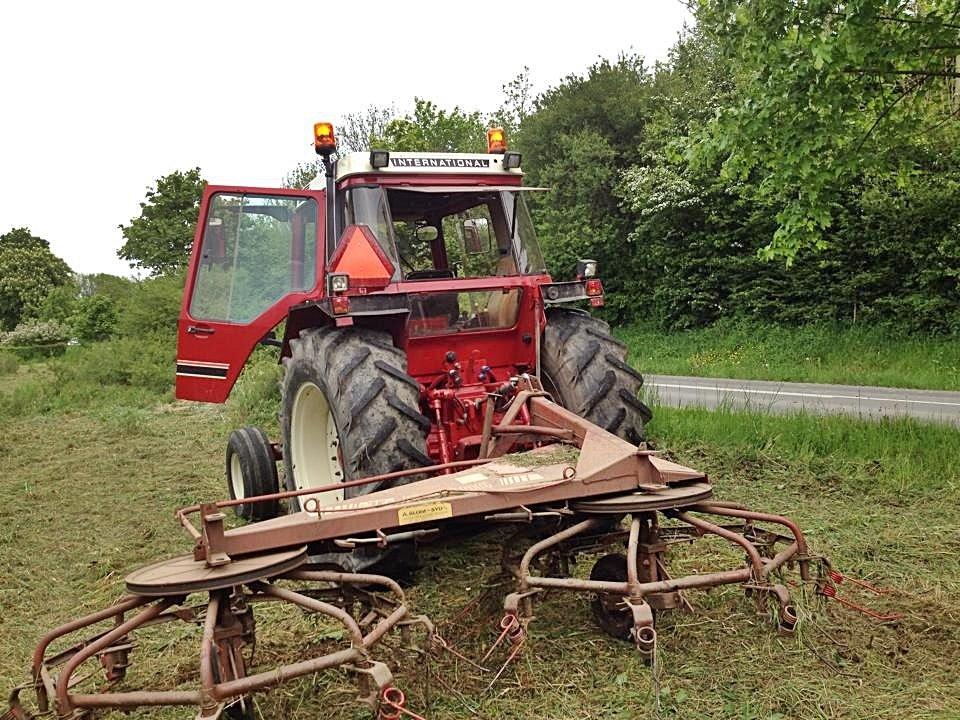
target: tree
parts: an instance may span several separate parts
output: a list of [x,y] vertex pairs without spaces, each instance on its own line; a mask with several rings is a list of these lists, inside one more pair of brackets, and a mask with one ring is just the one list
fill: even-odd
[[286,188],[297,189],[306,189],[322,171],[322,163],[318,160],[313,160],[308,162],[300,162],[294,169],[287,173],[282,182],[282,186]]
[[452,152],[485,152],[485,128],[480,112],[466,112],[456,106],[450,111],[441,110],[433,102],[419,98],[414,98],[415,106],[413,113],[391,120],[384,129],[382,135],[370,138],[372,144],[385,149],[397,151]]
[[48,241],[32,234],[28,227],[21,227],[12,229],[0,237],[0,251],[4,250],[21,249],[49,249],[49,245]]
[[365,112],[351,113],[344,116],[343,120],[337,128],[338,146],[343,152],[358,151],[365,151],[373,148],[375,142],[384,136],[388,126],[398,115],[396,108],[392,107],[370,105]]
[[[371,106],[365,112],[345,115],[342,129],[337,128],[338,150],[341,154],[371,148],[381,148],[395,151],[485,152],[485,128],[480,112],[468,112],[456,107],[449,111],[440,109],[431,101],[415,98],[414,112],[398,117],[394,108]],[[298,164],[283,180],[285,187],[306,188],[323,169],[317,160]]]
[[[365,112],[348,113],[335,128],[339,153],[370,150],[383,137],[388,125],[397,115],[396,109],[392,107],[370,105]],[[286,175],[283,181],[283,187],[301,189],[307,187],[322,172],[322,163],[317,159],[306,162],[302,162]]]
[[34,314],[37,319],[44,321],[52,321],[65,322],[75,311],[81,297],[75,275],[67,283],[53,287],[42,301]]
[[897,150],[898,157],[916,170],[905,180],[895,168],[864,167],[850,172],[832,187],[831,224],[820,232],[825,249],[801,248],[790,265],[768,261],[764,251],[779,225],[778,215],[782,207],[760,187],[770,180],[759,171],[740,177],[723,172],[724,156],[692,158],[688,150],[704,127],[740,100],[730,63],[714,40],[695,27],[673,47],[667,62],[657,67],[652,90],[653,114],[638,139],[641,149],[637,161],[621,173],[617,191],[627,213],[629,232],[621,263],[602,272],[616,272],[618,292],[611,300],[625,318],[650,317],[669,328],[701,326],[725,318],[747,317],[752,320],[790,324],[843,321],[896,324],[897,331],[956,333],[960,327],[960,245],[956,240],[960,223],[960,151],[956,142],[947,142],[946,127],[916,137]]
[[111,298],[118,304],[122,304],[136,286],[135,282],[131,279],[106,273],[96,273],[92,274],[76,274],[75,279],[80,297],[90,297],[96,295],[104,295]]
[[948,134],[944,147],[955,140],[957,101],[960,2],[956,0],[878,0],[769,2],[757,0],[698,0],[695,13],[700,30],[712,42],[727,65],[735,86],[734,96],[701,131],[691,135],[688,151],[692,160],[712,166],[718,160],[725,179],[750,183],[758,200],[778,207],[776,229],[762,253],[792,261],[803,248],[825,248],[825,232],[834,222],[837,205],[849,178],[865,172],[897,173],[903,186],[919,171],[911,147],[930,141],[934,133]]
[[550,194],[529,193],[527,201],[531,204],[549,268],[556,278],[570,278],[578,258],[591,258],[601,262],[601,271],[611,294],[610,311],[621,318],[631,314],[628,305],[636,306],[636,299],[624,292],[625,282],[633,277],[637,251],[628,242],[631,226],[630,213],[624,209],[616,188],[622,169],[640,161],[647,126],[653,111],[650,75],[638,56],[622,56],[615,61],[599,60],[582,75],[572,74],[536,98],[532,110],[522,121],[514,146],[521,151],[528,184],[552,188]]
[[125,242],[118,252],[119,257],[130,262],[131,266],[148,270],[153,275],[169,274],[185,267],[188,261],[192,245],[201,196],[206,183],[202,178],[200,168],[195,168],[187,171],[176,171],[157,180],[156,187],[148,188],[145,201],[140,203],[141,213],[126,226],[120,225]]
[[529,66],[524,66],[522,70],[510,81],[502,86],[503,99],[500,108],[490,116],[490,125],[504,128],[509,142],[516,142],[518,133],[526,117],[531,114],[535,100]]
[[118,307],[117,329],[120,336],[139,338],[149,336],[161,336],[173,339],[176,331],[184,285],[184,274],[178,272],[145,279],[136,283],[123,305]]
[[31,234],[28,228],[15,228],[0,237],[0,328],[10,330],[17,326],[21,321],[32,317],[36,314],[44,300],[53,288],[67,283],[71,275],[70,269],[64,261],[51,252],[47,241]]
[[69,324],[78,338],[82,341],[90,342],[108,339],[115,333],[117,322],[117,309],[115,301],[111,297],[104,295],[93,295],[80,298],[77,302],[73,313],[69,320]]

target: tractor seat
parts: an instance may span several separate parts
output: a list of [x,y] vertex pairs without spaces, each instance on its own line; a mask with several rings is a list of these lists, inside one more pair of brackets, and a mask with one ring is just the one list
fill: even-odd
[[455,278],[455,272],[451,269],[427,269],[414,271],[407,273],[404,279],[408,280],[435,279],[451,279]]

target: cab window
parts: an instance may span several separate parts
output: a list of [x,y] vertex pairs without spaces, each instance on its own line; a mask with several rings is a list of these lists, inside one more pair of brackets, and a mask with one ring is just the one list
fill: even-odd
[[423,192],[389,189],[388,194],[398,257],[405,280],[416,280],[446,278],[490,277],[518,274],[504,205],[499,192]]
[[340,240],[344,229],[351,225],[364,225],[370,230],[387,257],[391,259],[396,267],[398,265],[391,217],[386,195],[380,186],[359,186],[347,190],[339,195],[339,214],[341,218],[339,234],[335,241],[330,243],[328,249],[328,258],[332,256]]
[[317,203],[309,198],[221,193],[211,199],[205,223],[189,314],[196,319],[244,323],[252,321],[288,293],[312,289],[316,284]]
[[407,325],[407,330],[411,337],[417,337],[480,330],[504,329],[513,327],[517,322],[522,294],[519,288],[501,288],[503,289],[471,291],[416,293],[410,295],[410,315]]

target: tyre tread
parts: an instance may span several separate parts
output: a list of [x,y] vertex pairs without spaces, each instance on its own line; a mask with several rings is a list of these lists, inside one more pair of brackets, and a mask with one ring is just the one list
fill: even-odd
[[556,390],[558,402],[603,428],[635,444],[644,441],[644,427],[653,414],[638,396],[644,377],[626,361],[627,347],[623,342],[611,336],[608,324],[582,311],[555,307],[547,310],[547,323],[541,347],[541,366],[546,382]]
[[[420,411],[420,386],[406,371],[406,353],[393,345],[389,333],[366,328],[312,328],[302,332],[299,338],[291,341],[291,355],[282,384],[281,425],[285,447],[290,443],[290,413],[297,384],[308,376],[326,395],[339,430],[345,468],[345,479],[353,479],[432,464],[425,445],[430,422]],[[412,477],[346,489],[345,498],[353,497],[397,484],[409,482]],[[294,489],[291,453],[286,453],[284,462],[287,488]]]
[[[276,465],[268,436],[260,427],[247,426],[235,430],[229,435],[225,459],[227,483],[231,499],[236,499],[230,476],[232,470],[231,461],[234,454],[239,455],[244,477],[244,497],[274,493],[279,491],[279,483]],[[264,502],[235,506],[235,512],[240,518],[252,522],[269,519],[277,516],[280,512],[279,502],[275,501]]]

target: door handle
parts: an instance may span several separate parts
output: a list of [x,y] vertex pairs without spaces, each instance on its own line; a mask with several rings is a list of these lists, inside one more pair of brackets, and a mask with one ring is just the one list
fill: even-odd
[[211,335],[215,332],[214,328],[199,326],[189,325],[186,329],[186,333],[197,335]]

